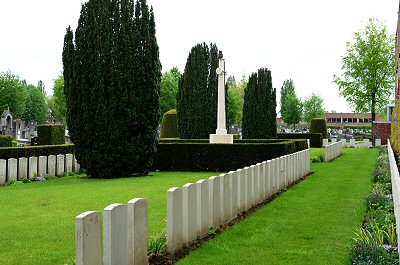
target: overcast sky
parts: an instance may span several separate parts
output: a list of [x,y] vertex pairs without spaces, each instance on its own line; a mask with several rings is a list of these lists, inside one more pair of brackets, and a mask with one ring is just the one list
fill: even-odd
[[[326,111],[335,110],[339,112],[351,111],[345,100],[340,98],[337,86],[331,82],[334,74],[340,74],[341,57],[344,53],[346,41],[351,41],[354,33],[362,28],[370,17],[376,17],[387,25],[389,32],[395,33],[399,2],[395,0],[338,0],[334,1],[318,0],[248,0],[244,1],[228,0],[148,0],[155,12],[158,43],[160,48],[160,58],[164,72],[176,66],[183,71],[189,51],[196,44],[202,42],[215,42],[219,49],[223,51],[228,75],[234,75],[238,81],[243,74],[248,75],[264,66],[272,71],[273,84],[278,90],[278,94],[284,80],[291,78],[294,82],[297,94],[304,99],[314,91],[324,98]],[[65,29],[70,25],[75,29],[83,0],[0,0],[0,72],[9,70],[36,86],[39,79],[45,82],[48,93],[52,92],[53,80],[62,73],[62,62],[61,58]]]

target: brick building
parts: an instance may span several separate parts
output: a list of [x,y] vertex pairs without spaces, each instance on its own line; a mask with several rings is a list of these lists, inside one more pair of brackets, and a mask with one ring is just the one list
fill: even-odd
[[[333,126],[338,127],[342,129],[346,126],[371,126],[372,118],[372,117],[371,113],[364,114],[346,113],[326,113],[326,118],[328,127],[329,126]],[[377,114],[376,115],[375,120],[378,121],[385,121],[383,117],[381,115]]]

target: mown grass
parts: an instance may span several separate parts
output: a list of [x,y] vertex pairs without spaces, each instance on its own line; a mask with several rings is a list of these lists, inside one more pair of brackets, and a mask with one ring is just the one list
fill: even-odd
[[[368,194],[371,188],[371,175],[379,150],[361,149],[344,149],[344,155],[330,163],[313,163],[311,169],[314,173],[302,182],[288,190],[271,203],[260,209],[252,216],[244,220],[193,252],[178,264],[280,264],[325,264],[345,264],[349,262],[349,250],[353,243],[354,230],[360,227],[365,213],[364,197]],[[321,151],[316,149],[311,151],[317,153]]]
[[156,172],[151,176],[136,178],[130,178],[106,180],[80,178],[76,176],[72,176],[53,180],[4,187],[0,187],[0,265],[13,264],[17,265],[40,264],[73,264],[75,253],[75,216],[89,210],[102,211],[108,205],[114,203],[126,203],[133,198],[147,198],[149,207],[149,232],[150,238],[165,233],[166,226],[167,190],[172,187],[216,175],[212,172],[189,173],[185,172]]

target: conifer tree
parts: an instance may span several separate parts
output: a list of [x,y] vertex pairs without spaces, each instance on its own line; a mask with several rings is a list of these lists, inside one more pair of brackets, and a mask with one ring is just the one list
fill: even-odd
[[209,134],[215,133],[217,126],[217,113],[218,81],[216,70],[218,67],[218,59],[222,57],[222,52],[220,52],[215,44],[208,45],[204,43],[198,44],[192,48],[187,59],[185,70],[180,80],[177,101],[178,129],[181,138],[194,139],[209,138]]
[[161,69],[158,47],[155,32],[154,12],[148,6],[145,0],[134,1],[130,0],[90,0],[82,6],[81,13],[75,35],[75,42],[73,33],[69,27],[64,40],[63,60],[64,68],[64,87],[67,105],[67,122],[71,140],[75,145],[76,156],[82,167],[86,169],[90,176],[103,178],[122,177],[137,173],[141,174],[150,168],[156,151]]
[[250,77],[245,91],[243,111],[243,120],[242,137],[245,139],[261,139],[276,138],[276,91],[272,86],[272,80],[271,71],[265,68],[260,68],[257,73],[253,73]]

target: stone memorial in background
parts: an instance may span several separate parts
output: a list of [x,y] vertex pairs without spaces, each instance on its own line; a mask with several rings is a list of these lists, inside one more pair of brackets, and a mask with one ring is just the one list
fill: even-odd
[[210,143],[222,143],[233,144],[233,134],[227,134],[226,125],[225,101],[225,63],[224,59],[220,58],[219,61],[219,68],[215,69],[218,75],[218,98],[217,121],[217,125],[216,134],[210,134]]

